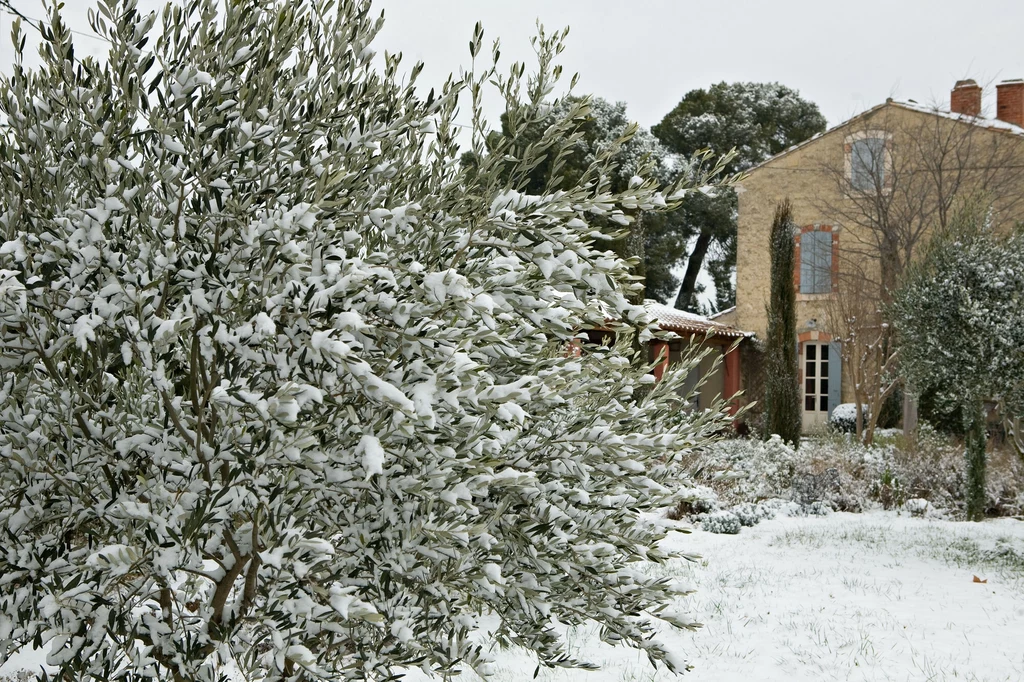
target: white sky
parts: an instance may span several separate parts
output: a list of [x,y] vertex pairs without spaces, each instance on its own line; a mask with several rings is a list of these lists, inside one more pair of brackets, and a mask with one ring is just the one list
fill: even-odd
[[[823,0],[635,0],[628,2],[605,0],[375,0],[375,7],[384,10],[388,21],[376,45],[378,51],[403,51],[410,66],[418,58],[428,64],[420,82],[439,86],[447,74],[469,63],[468,44],[475,21],[483,21],[487,41],[500,36],[505,64],[532,57],[528,40],[538,18],[552,31],[567,25],[572,27],[562,62],[567,74],[581,73],[580,91],[627,102],[631,114],[645,127],[657,123],[688,90],[721,81],[777,81],[800,90],[803,96],[819,104],[831,126],[889,97],[948,104],[948,91],[959,77],[973,77],[986,87],[986,102],[991,112],[992,84],[1003,79],[1024,77],[1024,2],[1009,0],[862,0],[840,3]],[[86,12],[91,0],[65,0],[65,13],[73,27],[88,32]],[[9,40],[10,17],[0,12],[0,69],[6,68],[13,54]],[[12,0],[13,5],[32,17],[43,15],[40,0]],[[102,42],[81,37],[79,48],[102,52]],[[159,8],[161,0],[139,0],[143,8]]]
[[957,79],[971,76],[984,86],[1003,79],[1024,77],[1024,2],[1009,0],[948,1],[944,0],[863,0],[841,3],[824,0],[699,0],[635,0],[631,2],[604,0],[519,0],[512,2],[469,0],[379,0],[388,20],[380,44],[427,63],[426,77],[438,78],[468,61],[467,45],[475,20],[482,20],[488,38],[501,37],[504,53],[519,60],[530,56],[528,39],[538,18],[549,28],[572,27],[563,61],[567,73],[581,73],[580,91],[628,102],[630,113],[645,127],[655,124],[690,90],[722,81],[778,81],[796,89],[820,106],[831,126],[890,97],[948,104],[948,92]]
[[[379,53],[403,51],[407,68],[419,59],[427,63],[419,82],[426,88],[442,85],[447,75],[469,64],[468,44],[476,21],[483,21],[487,46],[496,37],[502,42],[502,63],[533,60],[529,42],[538,19],[552,32],[565,26],[572,27],[562,59],[566,84],[574,72],[582,76],[577,91],[627,103],[629,112],[642,126],[652,126],[673,108],[687,91],[722,81],[777,81],[799,90],[804,97],[818,104],[831,126],[891,97],[948,107],[948,92],[958,78],[972,77],[985,87],[985,113],[994,111],[994,83],[1024,76],[1024,2],[1017,0],[852,0],[842,3],[826,0],[546,0],[374,0],[375,9],[385,11],[386,25],[375,46]],[[93,0],[65,0],[64,13],[72,27],[88,33],[87,11]],[[9,37],[11,17],[0,10],[0,70],[7,70],[13,55]],[[40,0],[11,0],[27,16],[38,17],[44,14]],[[78,36],[77,50],[101,55],[105,50],[102,41]],[[498,125],[498,99],[492,96],[486,109],[492,125]],[[158,9],[163,0],[138,0],[141,9]]]

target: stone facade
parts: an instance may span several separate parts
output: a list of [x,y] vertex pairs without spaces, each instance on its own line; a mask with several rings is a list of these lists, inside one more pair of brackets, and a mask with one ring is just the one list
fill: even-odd
[[[998,229],[1005,229],[1024,217],[1024,129],[1005,122],[932,111],[914,104],[889,101],[755,167],[738,186],[739,199],[736,308],[728,315],[728,323],[765,338],[770,277],[769,233],[775,209],[781,200],[789,198],[797,231],[797,267],[793,277],[797,292],[797,335],[794,345],[804,362],[803,346],[809,342],[822,343],[815,354],[828,346],[827,305],[841,277],[857,277],[882,284],[883,271],[876,231],[867,226],[872,221],[857,219],[860,204],[849,199],[854,147],[859,139],[876,141],[878,184],[873,190],[879,201],[902,200],[900,191],[913,199],[914,186],[932,160],[924,140],[933,134],[937,140],[959,135],[970,143],[961,145],[970,152],[954,171],[961,189],[955,201],[941,217],[945,221],[957,203],[971,196],[992,206],[991,217]],[[801,293],[800,252],[802,236],[812,231],[831,233],[832,291]],[[962,86],[952,94],[953,104],[969,110],[976,92]],[[899,255],[904,263],[920,253],[932,228],[925,225],[913,253]],[[844,377],[841,394],[837,393],[832,401],[853,402],[849,379]],[[1012,113],[1016,83],[1010,83],[999,91]],[[922,202],[930,201],[921,189]],[[1019,92],[1024,98],[1024,81]]]

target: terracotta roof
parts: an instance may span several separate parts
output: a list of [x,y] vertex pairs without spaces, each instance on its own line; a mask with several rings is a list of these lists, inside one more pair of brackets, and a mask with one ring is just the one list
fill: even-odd
[[715,321],[706,317],[680,310],[648,299],[644,304],[648,312],[656,319],[658,327],[664,331],[670,331],[685,335],[700,334],[736,338],[753,336],[754,332],[747,332]]

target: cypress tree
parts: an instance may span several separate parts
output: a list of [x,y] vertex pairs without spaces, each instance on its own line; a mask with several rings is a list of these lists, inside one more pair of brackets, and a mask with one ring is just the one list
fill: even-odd
[[776,434],[796,446],[800,443],[801,421],[796,358],[794,347],[796,333],[795,310],[795,289],[793,285],[793,275],[795,264],[794,231],[789,200],[785,199],[777,206],[771,230],[769,245],[771,264],[770,298],[767,310],[768,323],[766,345],[765,376],[765,437]]
[[963,416],[965,436],[965,453],[967,464],[966,499],[966,514],[969,521],[979,521],[984,520],[986,496],[985,488],[986,478],[986,444],[987,438],[984,407],[981,400],[974,398],[965,398],[963,405]]

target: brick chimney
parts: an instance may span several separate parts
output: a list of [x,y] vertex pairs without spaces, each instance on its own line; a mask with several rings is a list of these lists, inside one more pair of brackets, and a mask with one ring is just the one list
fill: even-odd
[[981,112],[982,88],[972,79],[957,81],[950,94],[950,109],[952,113],[975,117],[980,116]]
[[996,85],[997,95],[997,102],[996,115],[999,120],[1019,126],[1024,127],[1024,79],[1015,79],[1002,82]]

